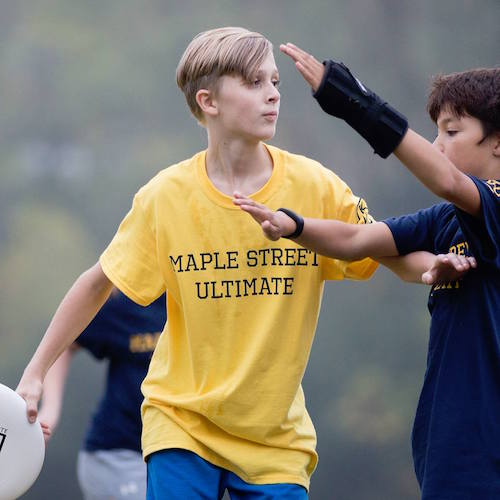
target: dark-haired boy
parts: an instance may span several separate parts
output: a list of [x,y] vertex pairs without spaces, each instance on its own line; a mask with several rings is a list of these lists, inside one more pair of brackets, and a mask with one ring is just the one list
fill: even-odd
[[[299,71],[313,88],[314,96],[326,112],[343,119],[367,140],[379,155],[385,158],[392,152],[432,191],[451,203],[442,203],[416,213],[364,226],[355,226],[332,220],[304,219],[292,212],[273,211],[237,194],[235,202],[259,222],[267,237],[273,240],[295,233],[294,240],[307,248],[331,257],[346,259],[400,255],[419,250],[477,258],[478,268],[460,280],[433,286],[429,299],[429,309],[432,316],[426,374],[415,419],[412,437],[414,464],[423,499],[444,499],[483,500],[500,498],[500,112],[500,68],[480,69],[435,78],[429,100],[428,110],[439,131],[433,146],[408,127],[407,119],[359,82],[343,64],[327,61],[324,65],[293,44],[285,44],[280,49],[293,59]],[[303,224],[303,232],[298,236],[296,229]]]

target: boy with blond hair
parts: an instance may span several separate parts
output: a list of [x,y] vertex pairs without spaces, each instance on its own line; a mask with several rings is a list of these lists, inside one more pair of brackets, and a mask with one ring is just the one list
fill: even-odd
[[315,97],[326,112],[343,119],[365,138],[380,156],[387,157],[392,151],[410,171],[434,193],[449,201],[412,214],[361,227],[330,220],[304,219],[291,211],[274,211],[238,195],[235,203],[248,212],[260,223],[265,234],[273,241],[292,233],[296,242],[323,255],[345,259],[402,255],[421,250],[437,253],[453,253],[477,261],[477,269],[463,278],[433,286],[429,299],[429,309],[432,315],[426,373],[413,427],[412,440],[414,464],[423,499],[462,499],[487,500],[500,498],[500,151],[500,68],[483,68],[438,77],[434,80],[428,103],[428,110],[439,131],[433,145],[407,127],[407,119],[359,82],[343,64],[328,60],[323,64],[293,44],[285,44],[280,49],[292,58],[298,70],[312,87]]
[[[235,189],[273,207],[298,206],[309,215],[362,224],[371,221],[365,204],[333,173],[316,162],[263,143],[274,136],[280,103],[279,78],[270,42],[261,35],[241,28],[223,28],[200,33],[188,46],[177,68],[177,81],[194,116],[207,129],[208,149],[164,170],[136,193],[132,207],[97,264],[79,277],[59,307],[37,351],[25,370],[17,391],[27,400],[29,416],[35,417],[43,377],[58,355],[74,340],[105,301],[113,284],[137,303],[147,305],[167,290],[167,324],[157,344],[142,390],[144,395],[142,449],[148,464],[148,499],[172,499],[221,498],[227,488],[232,498],[306,498],[311,475],[317,463],[315,431],[305,407],[302,380],[317,323],[324,280],[368,279],[378,266],[372,259],[350,262],[320,257],[290,241],[270,242],[262,238],[258,227],[231,201]],[[419,281],[420,274],[437,262],[434,255],[421,253],[395,262],[394,268],[408,279]]]

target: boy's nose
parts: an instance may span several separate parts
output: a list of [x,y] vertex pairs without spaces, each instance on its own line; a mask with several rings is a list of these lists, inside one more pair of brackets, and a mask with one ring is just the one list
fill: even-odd
[[433,143],[434,146],[438,148],[438,150],[442,153],[444,153],[444,148],[443,144],[439,140],[439,134],[435,139]]
[[274,86],[273,86],[270,93],[268,97],[269,102],[277,102],[280,98],[280,93],[278,89]]
[[275,103],[279,101],[280,95],[278,94],[273,94],[268,97],[268,101],[272,103]]

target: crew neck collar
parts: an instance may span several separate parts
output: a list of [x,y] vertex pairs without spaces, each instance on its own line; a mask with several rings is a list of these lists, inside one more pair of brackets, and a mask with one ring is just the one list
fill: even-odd
[[[248,196],[259,203],[265,203],[280,186],[282,182],[284,171],[283,160],[281,151],[278,148],[265,144],[264,145],[272,160],[273,168],[271,175],[267,182],[257,191]],[[216,188],[208,176],[206,168],[206,149],[198,155],[196,168],[198,180],[203,191],[210,200],[218,205],[229,209],[240,210],[240,208],[232,203],[232,196],[227,195]]]

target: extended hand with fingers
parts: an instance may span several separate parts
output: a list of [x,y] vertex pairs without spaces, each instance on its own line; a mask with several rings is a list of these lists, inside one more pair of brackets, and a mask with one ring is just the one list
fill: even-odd
[[322,64],[310,54],[291,43],[281,44],[279,49],[294,61],[296,67],[306,81],[312,88],[314,97],[322,109],[327,113],[343,120],[364,138],[382,158],[387,158],[397,147],[401,142],[408,129],[408,119],[358,80],[343,63],[327,60]]
[[474,257],[459,255],[452,253],[442,254],[437,255],[433,265],[429,270],[422,274],[422,283],[430,285],[459,280],[472,269],[477,268],[477,263]]
[[296,228],[296,223],[287,215],[283,212],[279,211],[273,211],[264,205],[258,203],[251,199],[246,197],[236,191],[233,196],[233,203],[238,206],[244,211],[250,214],[255,221],[260,225],[266,237],[272,241],[276,241],[282,237],[293,233]]
[[313,56],[302,49],[291,43],[280,44],[280,50],[294,61],[297,69],[312,88],[315,93],[318,89],[323,78],[325,69],[324,65]]

